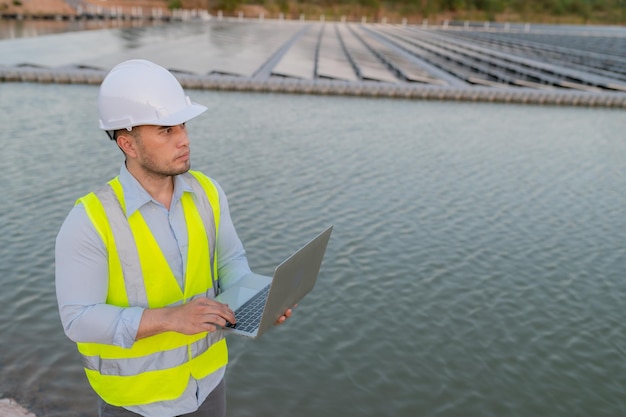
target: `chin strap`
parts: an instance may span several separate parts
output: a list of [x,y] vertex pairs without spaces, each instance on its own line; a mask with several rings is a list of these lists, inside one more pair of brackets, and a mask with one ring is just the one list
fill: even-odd
[[[116,139],[115,134],[115,130],[107,130],[105,131],[107,135],[111,140],[115,141]],[[133,128],[134,127],[127,127],[129,128],[124,128],[129,132],[131,132]]]

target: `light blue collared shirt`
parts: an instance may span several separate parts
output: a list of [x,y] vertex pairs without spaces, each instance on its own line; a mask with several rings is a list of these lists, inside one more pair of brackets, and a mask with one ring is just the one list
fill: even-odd
[[[122,308],[105,303],[108,289],[108,259],[106,247],[88,217],[82,204],[72,207],[58,234],[55,247],[56,290],[61,320],[66,334],[73,342],[91,342],[115,345],[128,348],[134,343],[143,311],[141,307]],[[169,210],[150,195],[122,164],[119,177],[126,198],[127,216],[139,210],[157,241],[179,284],[183,288],[188,246],[187,231],[181,201],[183,193],[194,193],[191,187],[182,176],[175,176],[173,197]],[[232,222],[225,193],[217,183],[213,181],[218,190],[220,203],[220,223],[216,246],[219,284],[221,289],[226,289],[250,271],[244,249]],[[142,406],[126,407],[131,411],[147,417],[164,417],[185,414],[195,411],[223,378],[224,368],[199,381],[191,378],[185,393],[176,400],[160,402]]]

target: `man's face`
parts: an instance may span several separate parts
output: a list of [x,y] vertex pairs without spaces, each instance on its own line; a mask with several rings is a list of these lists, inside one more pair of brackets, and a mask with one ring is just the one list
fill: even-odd
[[135,161],[146,174],[154,176],[171,176],[181,174],[190,170],[190,145],[185,124],[175,126],[153,126],[147,125],[137,127],[138,131],[134,133],[136,156]]

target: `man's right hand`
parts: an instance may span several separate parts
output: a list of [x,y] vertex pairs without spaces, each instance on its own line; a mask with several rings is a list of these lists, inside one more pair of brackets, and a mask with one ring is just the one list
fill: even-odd
[[214,300],[209,299],[205,297],[200,297],[180,306],[155,309],[148,309],[144,310],[136,337],[136,340],[151,336],[168,331],[173,331],[187,335],[191,335],[203,332],[212,332],[226,326],[226,322],[236,323],[234,312],[226,305]]

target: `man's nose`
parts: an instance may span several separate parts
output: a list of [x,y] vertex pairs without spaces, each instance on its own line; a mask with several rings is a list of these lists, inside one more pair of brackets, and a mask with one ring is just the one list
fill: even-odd
[[175,126],[175,132],[179,146],[186,146],[190,143],[185,125],[181,124],[182,125]]

